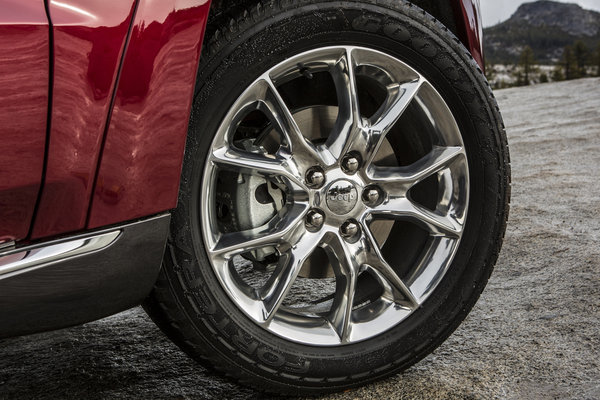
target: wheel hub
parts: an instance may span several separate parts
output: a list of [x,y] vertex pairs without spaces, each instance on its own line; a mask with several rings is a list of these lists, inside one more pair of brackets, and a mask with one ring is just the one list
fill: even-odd
[[327,187],[326,200],[327,208],[336,215],[343,215],[347,214],[353,210],[358,200],[358,191],[355,184],[349,180],[341,179],[334,182]]

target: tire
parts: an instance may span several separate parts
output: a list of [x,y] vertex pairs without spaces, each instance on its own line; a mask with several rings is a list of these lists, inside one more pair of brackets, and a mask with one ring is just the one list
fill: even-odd
[[[476,302],[490,275],[500,250],[508,214],[510,187],[510,164],[504,128],[493,94],[481,71],[459,40],[431,16],[409,3],[387,0],[347,1],[262,1],[233,17],[228,25],[217,29],[203,49],[189,129],[178,204],[172,215],[171,232],[159,280],[144,306],[149,315],[174,342],[196,360],[244,384],[265,391],[282,394],[321,394],[357,386],[401,372],[429,354],[455,330]],[[385,127],[363,135],[366,145],[350,151],[352,130],[333,124],[331,136],[297,140],[285,128],[292,126],[264,115],[236,117],[244,96],[279,92],[296,119],[311,101],[340,114],[354,115],[352,105],[343,106],[338,76],[333,84],[309,61],[289,65],[290,60],[326,57],[339,50],[343,60],[370,58],[377,69],[395,71],[371,83],[368,67],[340,69],[343,74],[357,74],[355,89],[361,124]],[[269,207],[276,207],[270,220],[285,221],[284,215],[294,215],[294,234],[285,237],[272,225],[267,234],[278,234],[277,251],[266,255],[244,243],[243,259],[216,252],[225,236],[257,226],[251,223],[263,209],[251,199],[256,193],[245,174],[257,173],[278,194],[267,195]],[[238,268],[240,259],[250,274],[287,274],[291,264],[307,269],[289,273],[298,281],[316,282],[319,273],[334,291],[329,298],[290,306],[285,298],[269,309],[266,295],[246,280]],[[232,157],[215,155],[223,144],[244,161],[257,151],[271,154],[263,137],[275,137],[275,160],[283,153],[289,165],[297,165],[299,181],[248,167],[227,176]],[[384,239],[375,238],[372,215],[407,199],[420,204],[417,214],[391,212]],[[409,93],[410,82],[424,82],[391,124],[376,123],[392,113],[386,101],[392,93]],[[274,89],[253,89],[262,75],[279,65],[295,69]],[[396,194],[401,171],[423,172],[423,165],[440,167],[426,179],[411,181],[412,188]],[[325,264],[313,261],[317,250],[311,250],[309,262],[302,264],[301,249],[317,236],[326,254]],[[334,166],[310,167],[306,154],[324,148],[335,157]],[[397,87],[387,81],[397,75],[416,75]],[[246,153],[230,143],[235,139],[254,147]],[[368,182],[363,176],[375,176],[376,170],[389,180]],[[323,340],[313,326],[332,326]],[[425,268],[436,276],[423,282]],[[312,296],[317,291],[312,285],[302,293]],[[370,150],[371,143],[381,143],[388,132],[379,150]],[[313,191],[328,199],[318,204]],[[295,190],[302,186],[309,196],[299,195]],[[328,311],[305,311],[330,305]],[[442,163],[440,154],[449,154],[448,161]],[[375,156],[386,147],[387,157]],[[336,196],[346,190],[348,200]],[[296,295],[293,288],[282,297]]]

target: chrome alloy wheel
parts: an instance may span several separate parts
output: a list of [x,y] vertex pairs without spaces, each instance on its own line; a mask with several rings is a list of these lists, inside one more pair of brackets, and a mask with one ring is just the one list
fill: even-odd
[[[459,129],[449,108],[435,88],[420,74],[402,61],[377,51],[361,47],[338,46],[312,50],[281,62],[254,81],[235,102],[218,129],[205,164],[201,203],[202,233],[212,267],[221,285],[236,306],[264,329],[289,340],[312,345],[337,345],[361,341],[380,334],[395,326],[420,307],[448,271],[461,239],[469,201],[469,177],[466,153]],[[328,74],[337,104],[290,106],[289,92],[302,90],[301,85],[290,84],[296,80],[311,79],[320,74]],[[408,266],[398,267],[406,257],[391,248],[402,248],[406,223],[425,233],[416,253]],[[391,138],[408,114],[418,130],[412,129],[416,151],[407,157],[407,148]],[[238,264],[260,258],[265,265],[259,284],[245,280]],[[272,212],[263,215],[262,210],[249,205],[246,212],[234,211],[240,202],[252,203],[261,186]],[[235,180],[235,185],[253,188],[246,195],[236,197],[218,188],[225,179]],[[249,135],[240,131],[246,120],[254,118],[259,112],[265,121],[259,134]],[[383,94],[379,101],[371,100],[362,87],[368,81]],[[328,292],[319,283],[292,289],[303,279],[318,281],[317,276],[330,287]],[[332,271],[318,276],[309,271],[319,268]],[[226,213],[233,222],[225,226],[220,220]],[[316,122],[330,120],[319,125],[319,134],[314,133]],[[308,124],[303,120],[308,113],[313,117]],[[238,223],[242,219],[253,221],[249,224]]]

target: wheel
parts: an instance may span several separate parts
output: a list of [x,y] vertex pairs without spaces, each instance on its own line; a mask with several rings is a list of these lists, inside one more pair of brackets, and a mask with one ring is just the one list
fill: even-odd
[[392,1],[300,1],[261,2],[235,17],[227,27],[212,33],[201,60],[187,143],[178,208],[173,213],[171,233],[160,277],[144,307],[168,336],[191,356],[239,381],[267,391],[288,394],[314,394],[344,389],[397,373],[426,356],[460,324],[483,290],[501,247],[509,202],[509,164],[506,140],[497,106],[481,71],[457,39],[429,15],[411,4]]

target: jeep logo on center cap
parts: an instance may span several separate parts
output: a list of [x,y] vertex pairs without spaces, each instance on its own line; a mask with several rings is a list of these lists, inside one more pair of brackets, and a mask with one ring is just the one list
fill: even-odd
[[346,180],[339,180],[332,183],[327,190],[326,200],[328,208],[334,213],[338,215],[343,215],[349,213],[354,207],[358,199],[358,193],[354,184]]

